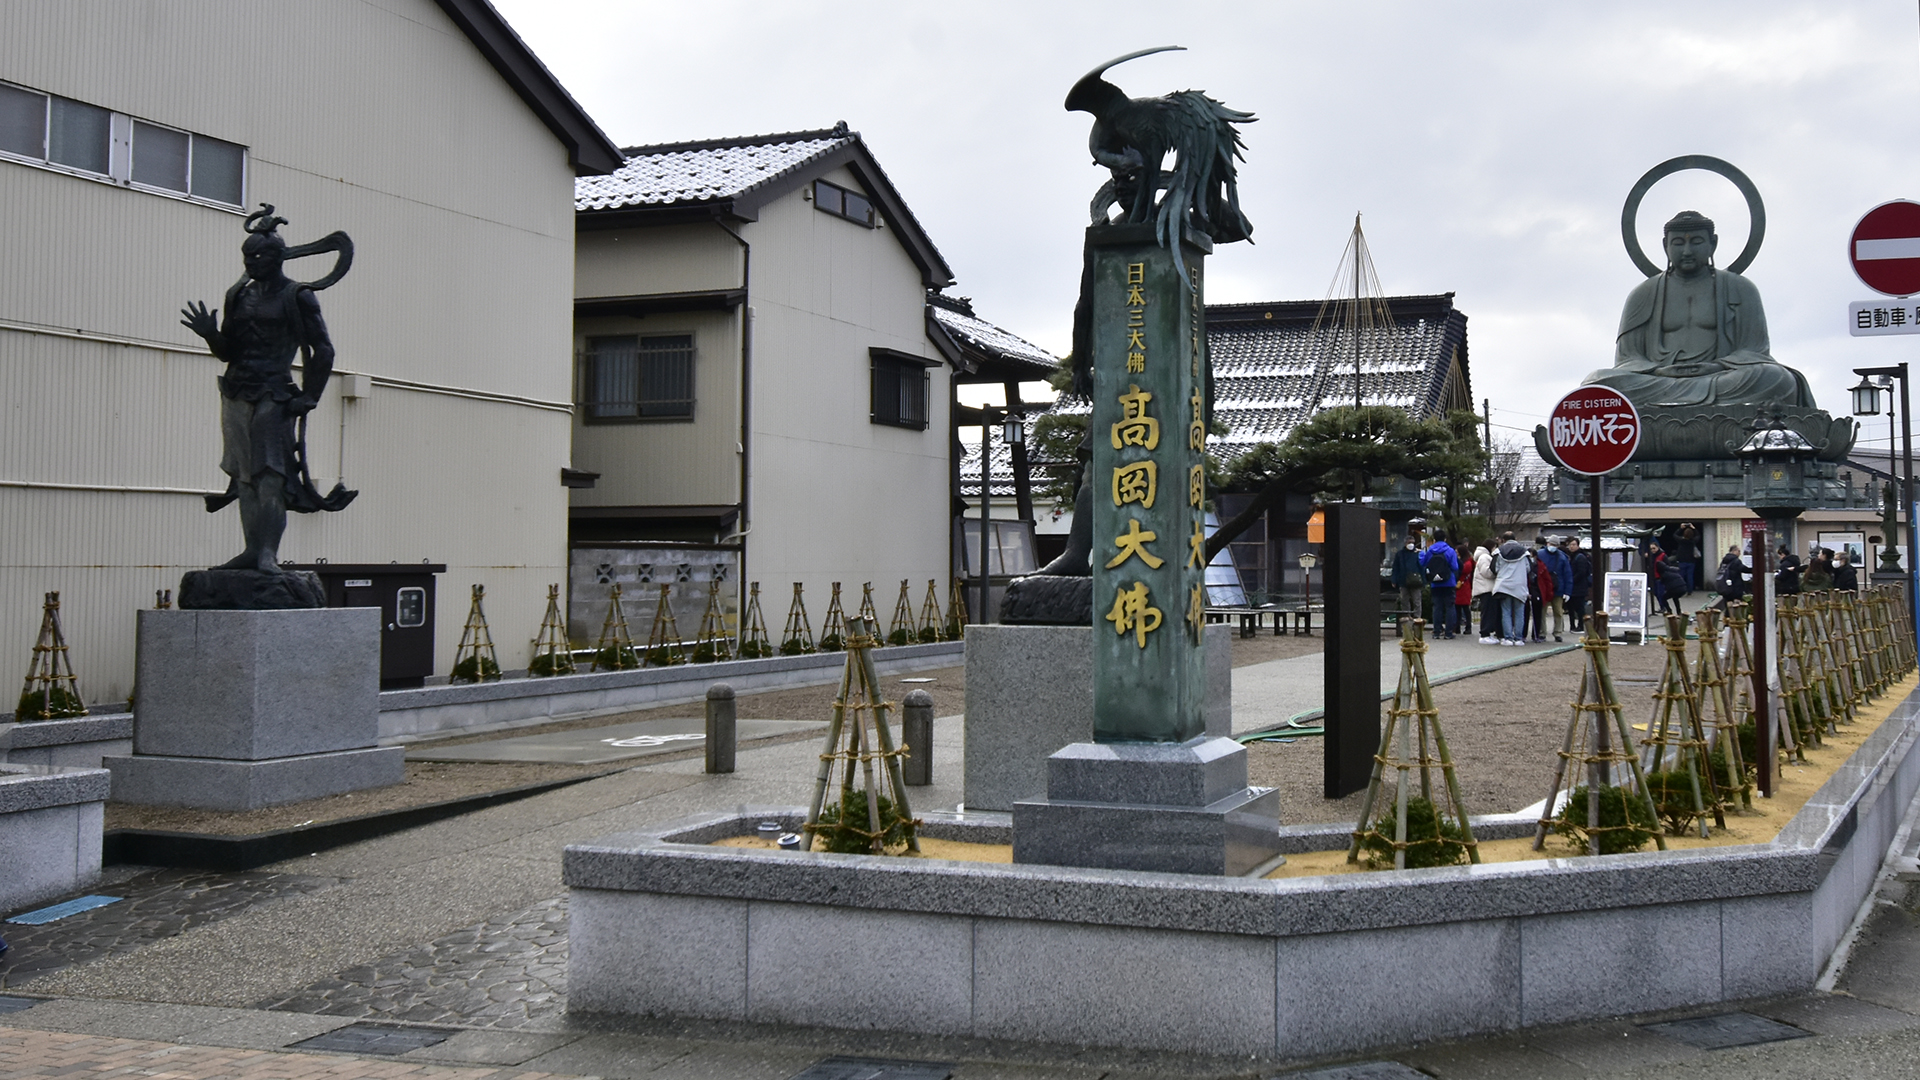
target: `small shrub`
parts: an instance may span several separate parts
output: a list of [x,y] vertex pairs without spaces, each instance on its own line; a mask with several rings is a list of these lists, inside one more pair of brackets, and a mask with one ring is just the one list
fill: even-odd
[[780,647],[780,654],[785,656],[802,655],[811,651],[803,640],[799,636],[785,640]]
[[552,653],[542,653],[533,657],[528,668],[529,675],[535,677],[548,677],[573,674],[577,670],[570,653],[557,651]]
[[[1406,868],[1418,868],[1460,864],[1467,861],[1467,830],[1451,818],[1443,818],[1429,799],[1416,796],[1408,800]],[[1396,830],[1397,812],[1391,808],[1373,824],[1374,832],[1363,838],[1362,847],[1368,854],[1369,866],[1391,867],[1394,860],[1393,836]]]
[[912,640],[911,632],[903,627],[890,632],[887,639],[887,644],[891,646],[903,646],[909,644]]
[[697,644],[692,655],[692,662],[701,664],[727,660],[731,658],[727,644],[723,642],[713,642],[709,641]]
[[452,673],[454,679],[468,682],[495,681],[501,677],[500,670],[495,660],[477,654],[470,656],[456,664]]
[[85,705],[69,690],[56,684],[44,690],[30,690],[22,694],[16,708],[15,720],[23,722],[47,719],[71,718],[87,715]]
[[640,667],[639,657],[632,649],[609,646],[595,652],[595,665],[598,670],[626,670]]
[[766,641],[746,641],[741,645],[739,651],[740,659],[757,659],[770,657],[773,653],[772,645]]
[[[1636,851],[1651,840],[1659,824],[1644,800],[1624,786],[1606,786],[1599,791],[1599,850],[1603,855]],[[1556,821],[1556,832],[1574,841],[1581,851],[1588,851],[1588,789],[1585,785],[1575,787]]]
[[828,652],[843,651],[844,643],[842,636],[837,634],[829,634],[824,636],[819,640],[816,652]]
[[964,634],[964,626],[957,622],[947,622],[945,630],[945,640],[950,641],[959,641],[963,640]]
[[930,626],[919,629],[917,636],[918,643],[936,643],[941,640],[941,631],[934,627]]
[[[1698,817],[1694,803],[1694,778],[1685,768],[1677,768],[1672,770],[1652,772],[1646,775],[1646,781],[1660,819],[1665,825],[1669,835],[1685,835]],[[1702,776],[1698,779],[1701,802],[1706,804],[1711,799],[1709,782]]]
[[[844,827],[841,822],[842,806],[838,803],[824,807],[814,829],[819,844],[818,850],[854,854],[871,854],[871,840],[867,834],[869,822],[865,794],[855,791],[851,800],[850,824]],[[883,853],[897,854],[905,850],[914,833],[917,821],[903,817],[886,795],[878,795],[877,800],[882,831]]]
[[651,667],[661,667],[682,664],[686,663],[686,656],[678,648],[671,646],[659,646],[647,651],[647,665]]

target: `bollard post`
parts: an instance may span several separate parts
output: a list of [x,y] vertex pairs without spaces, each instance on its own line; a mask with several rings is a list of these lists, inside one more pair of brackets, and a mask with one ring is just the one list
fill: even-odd
[[715,683],[710,686],[706,694],[705,736],[705,772],[712,774],[734,772],[737,740],[736,703],[734,690],[727,683]]
[[908,751],[903,770],[904,782],[912,786],[930,786],[933,782],[932,742],[933,700],[925,690],[916,689],[906,695],[902,704],[902,742]]

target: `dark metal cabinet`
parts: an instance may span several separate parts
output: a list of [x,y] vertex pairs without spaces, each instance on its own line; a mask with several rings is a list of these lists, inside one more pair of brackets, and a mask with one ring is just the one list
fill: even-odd
[[434,673],[434,625],[437,575],[446,571],[446,564],[342,564],[320,563],[294,566],[290,569],[315,572],[321,578],[329,607],[375,607],[381,610],[381,689],[396,689],[422,686],[426,678]]

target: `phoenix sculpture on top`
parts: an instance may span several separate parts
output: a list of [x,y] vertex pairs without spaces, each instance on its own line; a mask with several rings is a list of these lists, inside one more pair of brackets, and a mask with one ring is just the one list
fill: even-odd
[[[1252,224],[1240,209],[1235,170],[1244,146],[1236,125],[1256,120],[1252,114],[1234,110],[1196,90],[1183,90],[1158,97],[1132,98],[1103,77],[1108,70],[1126,61],[1182,47],[1164,46],[1131,53],[1100,65],[1075,82],[1066,97],[1065,108],[1095,117],[1088,143],[1094,162],[1110,172],[1090,204],[1091,223],[1073,329],[1073,392],[1087,398],[1093,395],[1094,234],[1106,227],[1149,227],[1153,244],[1168,250],[1182,280],[1190,277],[1181,250],[1183,240],[1196,233],[1214,244],[1251,240]],[[1001,607],[1002,622],[1087,626],[1093,619],[1088,580],[1091,574],[1091,485],[1083,472],[1072,531],[1065,552],[1035,575],[1013,583]],[[1085,442],[1077,452],[1084,471],[1093,454]],[[1206,420],[1211,418],[1210,394],[1205,396]],[[1196,269],[1191,288],[1200,289]]]

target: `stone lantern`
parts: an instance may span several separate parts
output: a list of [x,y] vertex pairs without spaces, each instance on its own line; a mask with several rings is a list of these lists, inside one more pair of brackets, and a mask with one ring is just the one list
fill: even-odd
[[1745,504],[1766,521],[1770,539],[1791,545],[1793,522],[1807,507],[1813,498],[1807,484],[1806,463],[1814,458],[1816,450],[1806,439],[1776,416],[1769,420],[1764,416],[1756,421],[1752,434],[1734,453],[1741,460],[1745,483]]

